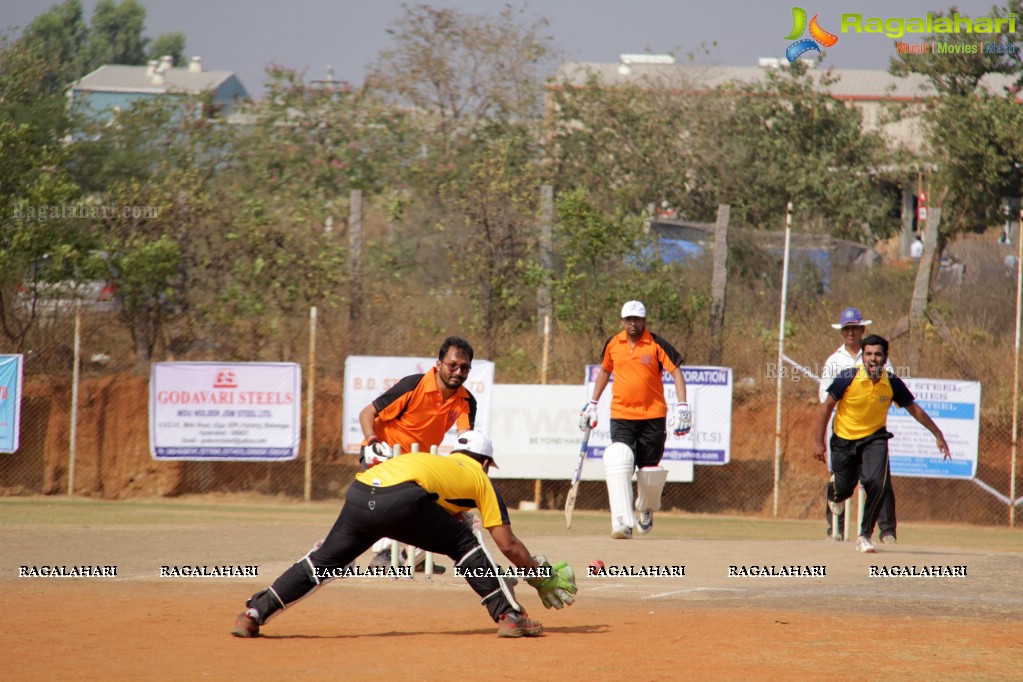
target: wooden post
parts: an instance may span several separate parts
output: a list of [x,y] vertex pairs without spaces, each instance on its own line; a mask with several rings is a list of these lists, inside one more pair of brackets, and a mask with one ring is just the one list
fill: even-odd
[[715,241],[713,263],[712,286],[712,304],[710,326],[710,348],[708,360],[708,364],[716,366],[721,364],[723,353],[722,346],[723,332],[726,304],[728,239],[727,235],[730,212],[730,205],[723,204],[718,206],[715,230]]
[[362,303],[361,270],[361,258],[363,242],[362,227],[362,190],[352,190],[350,196],[349,237],[349,289],[351,298],[349,308],[349,347],[351,352],[357,353],[362,351],[361,344],[357,344],[352,348],[355,339],[362,337],[356,332],[361,315]]
[[314,415],[315,393],[316,361],[316,354],[315,343],[317,327],[317,307],[313,305],[310,309],[309,336],[309,349],[307,387],[306,428],[306,448],[305,469],[304,500],[307,502],[311,501],[313,444],[314,436]]
[[922,331],[929,297],[929,290],[937,247],[938,233],[942,211],[940,207],[929,209],[923,241],[924,249],[918,265],[918,270],[913,291],[909,316],[910,344],[908,360],[912,371],[919,372],[919,367],[923,345]]
[[69,497],[73,496],[76,451],[77,429],[77,417],[79,392],[81,360],[80,356],[81,328],[81,300],[77,300],[75,306],[75,315],[73,351],[72,392],[70,410],[68,484],[68,489],[67,493]]

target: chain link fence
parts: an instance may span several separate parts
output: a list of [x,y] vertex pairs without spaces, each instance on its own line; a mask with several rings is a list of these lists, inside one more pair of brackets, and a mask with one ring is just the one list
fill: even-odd
[[[322,315],[317,338],[316,373],[312,445],[309,449],[304,415],[299,459],[288,462],[260,463],[155,461],[149,453],[148,368],[112,350],[130,347],[111,313],[83,313],[80,337],[81,374],[75,442],[71,449],[71,415],[74,345],[74,315],[66,310],[43,321],[25,356],[20,448],[14,454],[0,454],[0,495],[68,495],[115,499],[151,496],[254,494],[304,498],[306,452],[311,452],[311,498],[332,499],[341,495],[359,469],[355,456],[342,454],[343,360],[350,354],[430,356],[445,332],[414,323],[372,341],[354,332],[346,314]],[[940,325],[929,323],[915,376],[978,380],[983,383],[977,480],[957,480],[895,477],[898,520],[914,522],[959,522],[997,526],[1020,520],[1020,508],[1010,504],[1013,455],[1012,314],[981,319],[993,301],[1014,311],[1009,282],[988,280],[937,292],[931,307],[946,312]],[[693,483],[669,483],[664,491],[663,508],[691,513],[769,516],[775,514],[776,384],[772,374],[777,350],[777,291],[754,284],[748,292],[738,292],[726,318],[724,364],[733,369],[731,462],[724,466],[696,465]],[[911,338],[899,329],[909,303],[886,294],[913,274],[881,267],[870,273],[835,279],[826,295],[808,297],[797,290],[790,295],[786,353],[808,367],[817,367],[842,342],[830,324],[844,305],[855,304],[876,321],[871,330],[891,338],[893,362],[897,365]],[[795,373],[784,382],[776,513],[784,519],[820,519],[823,536],[826,468],[812,459],[812,427],[818,408],[816,383]],[[500,487],[510,508],[531,501],[543,509],[562,509],[569,486],[570,471],[557,471],[547,480],[501,480]],[[309,329],[306,318],[295,316],[277,348],[254,359],[296,362],[302,365],[304,393],[309,379]],[[581,374],[586,361],[566,339],[556,343],[550,366],[562,368],[563,382]],[[685,350],[689,364],[701,364],[709,349],[698,331],[668,330]],[[603,481],[582,482],[576,509],[607,509],[607,494]],[[157,358],[217,361],[215,347],[204,354]],[[715,409],[714,405],[693,405],[696,411]],[[498,361],[498,382],[505,384]]]

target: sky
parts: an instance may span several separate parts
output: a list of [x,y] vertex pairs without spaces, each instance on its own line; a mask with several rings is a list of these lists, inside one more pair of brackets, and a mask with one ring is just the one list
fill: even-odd
[[[525,20],[547,19],[547,31],[565,61],[617,62],[622,53],[673,53],[682,62],[688,53],[700,53],[702,45],[718,44],[698,62],[726,66],[755,66],[761,57],[781,58],[790,42],[783,38],[792,30],[792,7],[796,1],[811,15],[818,13],[821,27],[839,35],[839,42],[828,51],[824,66],[885,70],[894,51],[894,40],[883,36],[839,32],[840,14],[856,12],[866,17],[912,17],[956,7],[967,17],[989,16],[993,1],[852,0],[704,0],[535,0],[525,5]],[[274,63],[306,73],[307,80],[324,79],[329,64],[336,79],[359,85],[379,52],[392,46],[386,30],[404,14],[400,0],[139,0],[147,10],[145,37],[176,31],[186,34],[186,56],[200,56],[205,69],[234,72],[255,98],[264,93],[265,66]],[[4,0],[0,13],[0,28],[22,28],[56,3],[52,0]],[[522,2],[487,0],[432,0],[429,4],[473,14],[495,15],[507,4],[521,9]],[[97,0],[81,0],[88,19]],[[1022,16],[1018,31],[1023,34]]]

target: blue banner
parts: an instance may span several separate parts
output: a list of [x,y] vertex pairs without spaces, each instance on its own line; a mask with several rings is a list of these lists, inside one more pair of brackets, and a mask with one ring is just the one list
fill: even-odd
[[0,355],[0,452],[12,453],[18,450],[19,446],[21,393],[22,393],[22,369],[23,359],[22,355]]

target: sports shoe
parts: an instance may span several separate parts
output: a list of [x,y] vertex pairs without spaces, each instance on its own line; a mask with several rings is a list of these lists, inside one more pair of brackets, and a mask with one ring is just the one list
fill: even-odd
[[653,513],[650,508],[643,510],[637,520],[637,529],[640,534],[644,534],[649,533],[653,525]]
[[868,537],[861,535],[857,537],[856,551],[863,553],[876,553],[876,549]]
[[240,614],[236,619],[230,634],[236,637],[243,638],[253,638],[259,636],[259,624],[247,611]]
[[887,533],[880,536],[880,542],[883,544],[896,544],[897,540],[895,534],[891,533]]
[[531,619],[526,612],[517,612],[513,611],[501,615],[498,621],[498,637],[505,638],[534,637],[543,635],[543,625],[537,621]]
[[633,535],[632,529],[626,526],[622,526],[617,528],[612,531],[611,536],[614,539],[632,539]]

